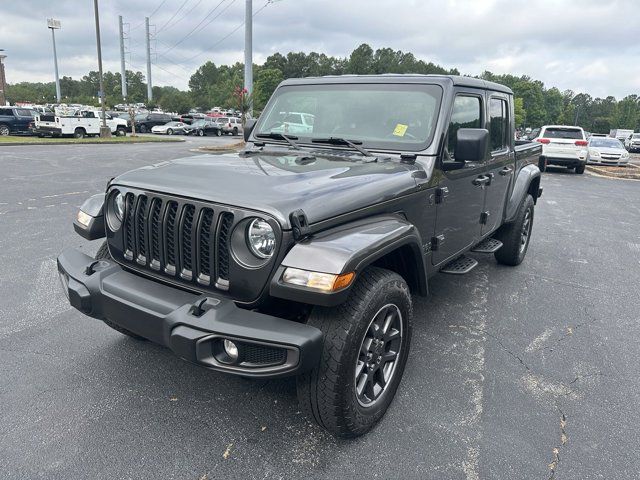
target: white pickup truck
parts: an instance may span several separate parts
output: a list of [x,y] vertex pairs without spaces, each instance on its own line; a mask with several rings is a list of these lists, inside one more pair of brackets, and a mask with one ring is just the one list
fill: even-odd
[[[41,114],[36,116],[35,121],[35,130],[37,135],[41,137],[46,136],[51,136],[55,137],[71,135],[77,138],[83,138],[86,136],[95,136],[99,135],[102,121],[100,111],[88,110],[78,110],[72,115]],[[126,120],[111,116],[106,113],[106,123],[110,128],[112,133],[121,136],[126,135],[127,125]]]

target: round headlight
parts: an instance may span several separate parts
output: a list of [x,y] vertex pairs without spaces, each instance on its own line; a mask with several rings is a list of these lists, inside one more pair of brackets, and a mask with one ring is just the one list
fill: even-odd
[[124,195],[120,192],[116,190],[109,198],[107,205],[107,210],[106,214],[109,227],[112,231],[117,231],[122,224],[122,221],[124,217],[125,207],[125,200]]
[[250,223],[247,228],[247,243],[252,253],[259,258],[264,259],[270,258],[273,254],[275,250],[276,240],[275,232],[268,222],[263,219],[257,218]]

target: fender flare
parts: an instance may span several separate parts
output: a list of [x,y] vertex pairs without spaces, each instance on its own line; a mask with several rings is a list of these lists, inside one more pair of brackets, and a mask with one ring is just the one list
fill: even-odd
[[270,292],[272,296],[309,304],[325,306],[334,306],[345,301],[354,282],[344,289],[333,293],[314,291],[308,288],[285,284],[281,280],[284,270],[288,267],[311,271],[335,274],[355,272],[357,277],[365,268],[384,256],[406,246],[411,253],[411,260],[416,269],[419,293],[427,294],[428,289],[426,268],[420,235],[415,226],[403,218],[392,215],[382,215],[354,222],[319,233],[294,245],[282,261],[271,281]]
[[[505,210],[505,223],[511,222],[514,220],[521,202],[525,195],[529,192],[531,184],[537,179],[541,179],[541,173],[537,165],[529,164],[524,167],[519,171],[510,197],[507,202]],[[537,190],[532,195],[535,203],[539,196],[539,192]]]
[[80,207],[80,211],[90,216],[87,226],[78,221],[78,217],[77,216],[73,223],[74,229],[79,235],[88,240],[93,240],[105,237],[104,204],[105,194],[103,193],[90,196]]

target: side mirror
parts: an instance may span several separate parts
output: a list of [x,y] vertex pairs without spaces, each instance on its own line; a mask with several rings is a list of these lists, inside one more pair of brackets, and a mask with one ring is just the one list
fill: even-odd
[[253,118],[248,118],[250,119],[246,119],[243,132],[244,141],[247,142],[249,141],[249,138],[256,124],[257,120]]
[[478,162],[484,160],[487,151],[489,140],[489,132],[487,129],[471,128],[459,128],[457,134],[455,152],[455,160],[461,162]]

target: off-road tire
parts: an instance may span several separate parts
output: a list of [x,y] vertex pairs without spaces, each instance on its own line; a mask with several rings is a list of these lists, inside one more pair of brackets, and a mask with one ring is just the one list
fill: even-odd
[[[322,353],[318,366],[297,378],[297,394],[300,406],[304,413],[334,435],[342,437],[356,437],[369,431],[383,416],[392,401],[402,377],[409,351],[412,317],[412,303],[409,288],[402,277],[391,271],[375,267],[368,267],[358,278],[345,303],[332,308],[314,307],[307,324],[322,330],[324,336]],[[363,340],[375,315],[383,307],[389,304],[396,305],[401,313],[403,327],[401,344],[394,372],[383,392],[372,406],[362,406],[356,396],[355,370]]]
[[585,165],[583,164],[579,166],[576,166],[575,169],[575,173],[578,174],[583,174],[585,170]]
[[[511,266],[517,266],[522,262],[528,250],[532,229],[534,217],[534,203],[531,195],[527,194],[520,205],[514,221],[504,225],[498,230],[494,237],[504,244],[494,255],[498,263]],[[521,248],[525,221],[527,215],[529,211],[529,223],[527,239],[524,248]]]
[[[121,333],[134,339],[142,341],[147,341],[144,337],[138,335],[113,323],[108,320],[104,319],[103,321],[106,325],[115,330]],[[106,240],[100,247],[97,252],[95,256],[95,260],[113,260],[110,254],[108,248]]]

